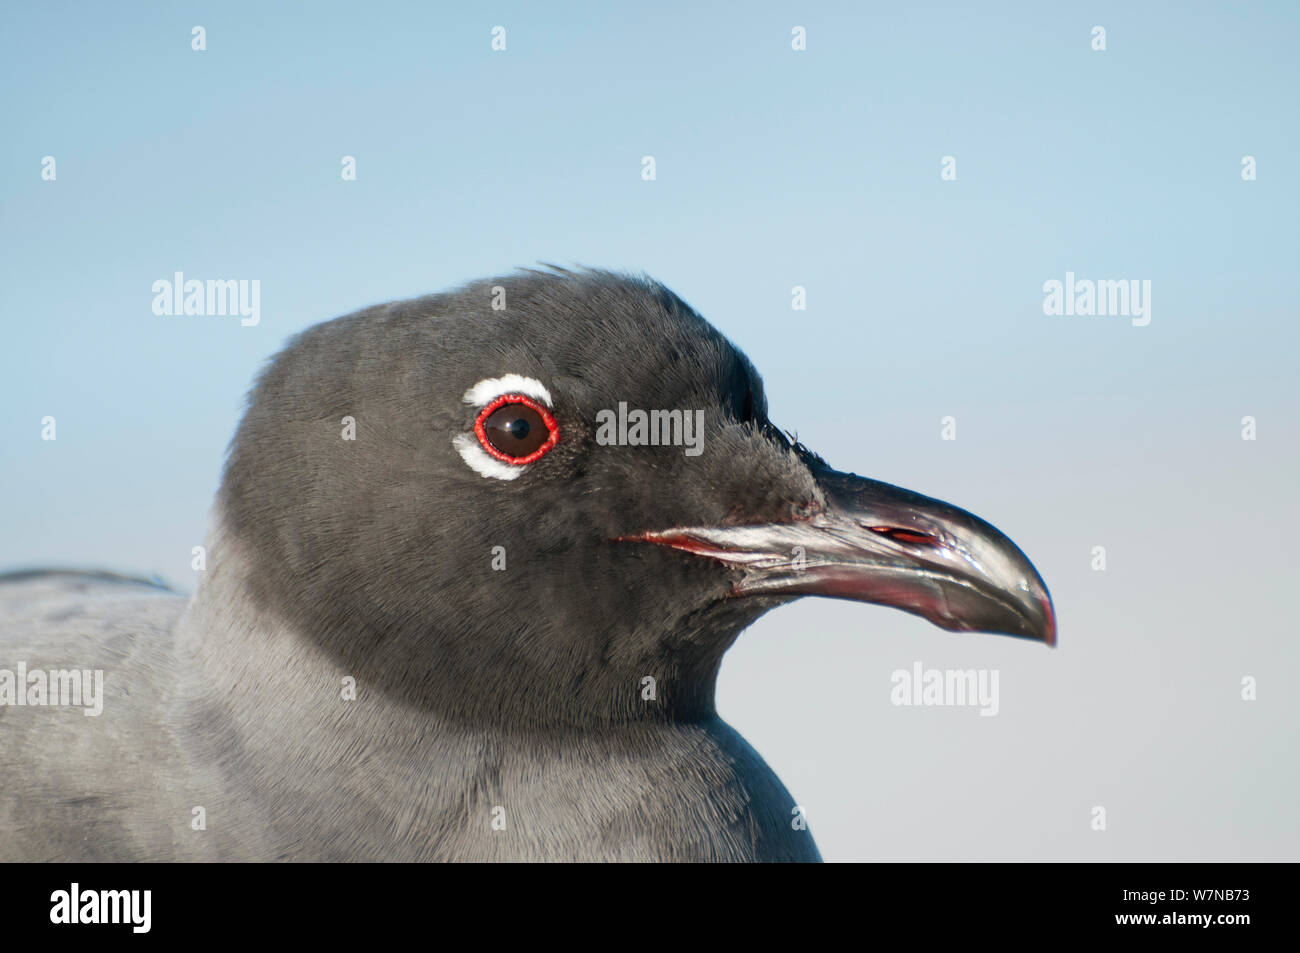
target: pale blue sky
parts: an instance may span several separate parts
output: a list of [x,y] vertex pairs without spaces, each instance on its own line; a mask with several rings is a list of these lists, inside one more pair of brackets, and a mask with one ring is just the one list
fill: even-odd
[[[1298,467],[1296,242],[1300,7],[1278,4],[751,5],[331,4],[48,4],[6,8],[0,30],[2,297],[7,342],[0,365],[0,567],[59,564],[159,573],[187,590],[222,458],[252,375],[292,332],[366,304],[428,292],[542,260],[644,270],[667,283],[735,340],[765,376],[774,419],[838,465],[953,501],[1000,525],[1033,557],[1057,599],[1062,648],[943,633],[899,612],[809,600],[768,616],[740,641],[723,670],[719,705],[804,802],[827,859],[932,857],[1177,859],[1300,855],[1293,743],[1298,704],[1276,680],[1253,706],[1235,699],[1239,677],[1297,671],[1295,599]],[[915,662],[1001,668],[1001,715],[890,708],[888,673]],[[192,277],[260,279],[262,323],[246,329],[235,318],[154,316],[151,283],[180,270]],[[1152,320],[1044,316],[1042,283],[1065,275],[1152,281]],[[1088,831],[1088,806],[1114,804],[1112,831]],[[958,418],[958,441],[939,441],[941,416]],[[1091,546],[1108,546],[1108,571],[1090,570]],[[1258,418],[1259,440],[1240,440],[1241,416]],[[791,286],[807,287],[808,311],[790,310]],[[641,181],[641,156],[656,156],[658,181]],[[790,50],[791,26],[807,27],[808,50]],[[58,418],[58,441],[39,439],[43,416]],[[940,181],[942,156],[956,156],[958,180]],[[1258,181],[1241,180],[1241,156],[1256,156]],[[357,181],[340,179],[341,156],[357,157]],[[506,26],[507,51],[490,50],[490,29]],[[190,50],[193,25],[207,28],[207,51]],[[1091,50],[1092,26],[1107,28],[1107,51]],[[57,159],[57,180],[41,181],[45,155]]]

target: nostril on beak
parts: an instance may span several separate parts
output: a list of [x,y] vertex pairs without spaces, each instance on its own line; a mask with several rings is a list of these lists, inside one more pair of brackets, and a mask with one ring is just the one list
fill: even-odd
[[937,546],[940,540],[932,535],[902,528],[883,526],[866,526],[868,530],[898,542],[915,545],[928,546]]

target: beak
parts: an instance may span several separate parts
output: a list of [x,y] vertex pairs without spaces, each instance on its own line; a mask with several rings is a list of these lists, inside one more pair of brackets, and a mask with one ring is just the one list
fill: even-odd
[[716,560],[740,570],[732,595],[827,596],[890,606],[921,616],[944,629],[1006,634],[1056,644],[1056,623],[1051,599],[1043,580],[1021,550],[995,527],[960,509],[899,487],[818,467],[813,471],[828,503],[811,514],[789,522],[713,527],[676,528],[629,538],[667,546]]

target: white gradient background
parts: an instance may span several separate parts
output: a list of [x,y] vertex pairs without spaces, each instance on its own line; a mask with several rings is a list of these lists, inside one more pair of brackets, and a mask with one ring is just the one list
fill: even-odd
[[[1060,647],[941,631],[899,611],[810,599],[765,616],[730,652],[720,680],[719,710],[763,753],[803,806],[826,859],[1300,859],[1297,650],[1297,209],[1300,10],[1284,3],[996,5],[992,7],[785,3],[762,6],[493,4],[485,7],[206,3],[9,5],[0,26],[1,148],[0,566],[71,565],[155,573],[191,590],[190,548],[202,541],[219,468],[252,375],[293,331],[368,304],[425,293],[544,260],[646,270],[675,289],[745,350],[765,377],[773,419],[840,466],[968,507],[1010,534],[1035,561],[1057,601]],[[1001,714],[890,706],[890,672],[923,665],[1000,670]],[[178,270],[191,277],[261,279],[262,324],[243,329],[236,318],[153,316],[151,283]],[[1070,269],[1081,277],[1151,279],[1153,321],[1043,316],[1041,284]],[[1258,678],[1259,701],[1239,700],[1241,676]],[[808,28],[808,51],[790,51],[792,25]],[[340,180],[341,156],[357,156],[358,181]],[[958,181],[940,181],[941,156],[957,157]],[[808,311],[790,310],[791,286],[808,288]],[[489,30],[505,25],[509,50],[492,53]],[[207,27],[207,52],[190,51],[192,25]],[[58,441],[41,442],[39,420],[57,417]],[[939,440],[942,416],[958,418],[958,440]],[[1094,24],[1107,27],[1108,51],[1089,49]],[[1258,418],[1258,441],[1239,438],[1244,414]],[[1090,830],[1092,806],[1108,809],[1108,831]],[[657,157],[658,181],[640,180],[644,154]],[[1259,181],[1240,179],[1245,154],[1257,156]],[[57,182],[40,180],[43,155],[58,159]],[[1108,549],[1107,571],[1090,570],[1092,546]]]

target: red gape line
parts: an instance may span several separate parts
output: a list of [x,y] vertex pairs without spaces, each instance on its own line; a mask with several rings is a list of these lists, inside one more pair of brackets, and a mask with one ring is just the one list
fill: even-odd
[[[494,399],[480,411],[475,421],[474,430],[479,442],[487,453],[497,460],[512,465],[521,466],[534,462],[542,457],[557,444],[559,437],[558,425],[547,407],[524,395],[516,394],[505,394]],[[502,452],[492,445],[485,432],[485,420],[501,406],[519,404],[527,407],[539,414],[548,430],[549,435],[547,441],[530,454],[520,457],[513,457]]]

